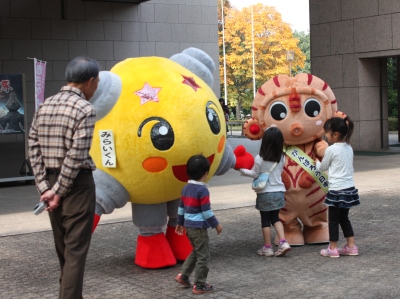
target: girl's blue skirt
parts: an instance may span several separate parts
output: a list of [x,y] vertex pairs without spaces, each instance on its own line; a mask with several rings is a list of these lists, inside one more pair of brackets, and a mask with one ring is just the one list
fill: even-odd
[[355,189],[355,187],[345,189],[336,191],[337,190],[329,190],[325,198],[324,204],[330,206],[336,207],[337,208],[341,208],[348,209],[354,206],[356,206],[360,204],[359,196],[358,193],[358,189]]

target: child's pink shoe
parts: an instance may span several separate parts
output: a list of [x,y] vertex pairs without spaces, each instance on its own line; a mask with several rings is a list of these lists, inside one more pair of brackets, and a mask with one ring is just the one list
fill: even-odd
[[342,255],[353,256],[357,256],[358,254],[358,247],[354,245],[353,247],[349,247],[347,243],[345,246],[338,250],[339,254]]
[[329,245],[327,249],[322,249],[320,252],[321,255],[327,257],[338,258],[339,256],[339,252],[337,248],[333,249],[329,248],[331,247]]

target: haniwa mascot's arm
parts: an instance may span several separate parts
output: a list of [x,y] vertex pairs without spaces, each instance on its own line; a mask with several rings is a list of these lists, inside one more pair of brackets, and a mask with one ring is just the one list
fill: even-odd
[[[324,156],[326,148],[327,150],[328,144],[323,139],[321,139],[315,143],[315,151],[317,156],[321,161]],[[336,117],[345,118],[346,116],[345,112],[337,111],[332,115],[332,117]]]

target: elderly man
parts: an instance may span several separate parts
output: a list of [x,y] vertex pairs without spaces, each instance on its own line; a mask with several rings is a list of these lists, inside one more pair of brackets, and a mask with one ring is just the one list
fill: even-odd
[[91,145],[95,121],[95,111],[93,107],[88,101],[96,91],[99,80],[99,66],[96,60],[86,57],[77,57],[68,64],[66,71],[67,85],[61,88],[60,92],[53,96],[46,99],[35,114],[29,134],[29,157],[35,176],[35,182],[38,190],[41,195],[40,200],[46,202],[52,227],[56,250],[61,268],[59,298],[69,298],[73,299],[82,298],[82,292],[85,262],[91,239],[91,231],[95,208],[95,187],[92,175],[95,165],[89,154]]

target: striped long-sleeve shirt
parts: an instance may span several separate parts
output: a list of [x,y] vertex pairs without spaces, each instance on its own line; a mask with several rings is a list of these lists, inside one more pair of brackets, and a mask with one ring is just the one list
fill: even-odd
[[186,227],[195,228],[207,228],[211,227],[214,228],[218,225],[218,221],[213,213],[211,209],[210,202],[210,195],[205,183],[189,180],[187,185],[182,189],[181,198],[178,210],[178,225],[182,225]]
[[96,114],[94,108],[85,98],[82,92],[77,88],[69,86],[64,86],[59,93],[47,99],[39,108],[35,114],[29,134],[29,157],[35,176],[36,184],[40,194],[51,188],[46,173],[46,168],[55,169],[60,169],[60,174],[56,183],[51,189],[60,197],[64,197],[72,187],[75,178],[81,169],[88,169],[95,170],[95,165],[89,154],[92,140]]

